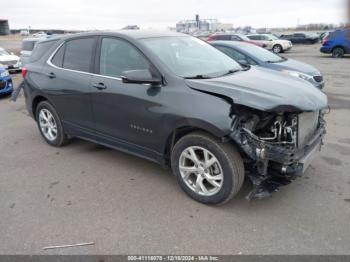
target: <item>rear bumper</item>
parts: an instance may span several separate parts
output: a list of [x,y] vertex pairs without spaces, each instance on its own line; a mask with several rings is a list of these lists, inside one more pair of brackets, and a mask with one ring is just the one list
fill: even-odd
[[332,52],[331,48],[329,47],[323,46],[320,48],[320,52],[323,53],[324,53],[328,54]]

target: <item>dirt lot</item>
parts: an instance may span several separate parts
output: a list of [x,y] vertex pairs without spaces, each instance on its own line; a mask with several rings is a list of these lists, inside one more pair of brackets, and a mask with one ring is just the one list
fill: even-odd
[[[247,181],[239,197],[224,206],[218,207],[205,206],[190,199],[181,191],[170,172],[150,162],[100,146],[75,139],[68,146],[58,149],[47,145],[40,136],[35,123],[26,113],[23,96],[15,103],[9,101],[9,97],[0,98],[0,208],[0,254],[7,254],[200,254],[350,254],[350,89],[350,58],[333,59],[318,52],[319,45],[309,46],[296,46],[286,56],[304,61],[317,67],[325,74],[326,88],[332,110],[328,117],[328,133],[323,150],[303,177],[276,193],[270,199],[249,202],[244,198],[252,185]],[[44,246],[76,243],[95,241],[93,246],[46,251],[41,250]],[[18,75],[13,77],[17,83],[21,80]]]

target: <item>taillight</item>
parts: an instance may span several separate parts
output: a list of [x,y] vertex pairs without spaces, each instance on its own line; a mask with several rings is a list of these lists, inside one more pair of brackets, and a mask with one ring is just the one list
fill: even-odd
[[212,35],[210,35],[207,40],[208,41],[213,41],[214,40]]
[[23,67],[22,70],[22,76],[24,79],[27,73],[27,69]]
[[322,44],[325,45],[328,41],[329,40],[328,37],[326,37],[322,40]]

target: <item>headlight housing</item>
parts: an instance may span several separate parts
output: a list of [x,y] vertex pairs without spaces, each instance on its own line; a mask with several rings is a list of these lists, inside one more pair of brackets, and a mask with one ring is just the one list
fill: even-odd
[[307,74],[296,71],[284,70],[282,72],[290,75],[296,77],[300,78],[307,81],[312,82],[313,78],[313,77]]
[[0,73],[0,77],[5,77],[9,76],[9,72],[7,70],[5,71]]

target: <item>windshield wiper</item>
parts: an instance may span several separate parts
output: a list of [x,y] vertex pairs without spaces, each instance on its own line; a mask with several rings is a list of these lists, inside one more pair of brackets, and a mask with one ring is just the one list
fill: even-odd
[[186,79],[210,79],[212,78],[206,75],[199,75],[201,74],[193,76],[183,77]]
[[221,77],[236,73],[237,72],[242,70],[240,69],[233,69],[229,70],[225,73],[217,77]]

